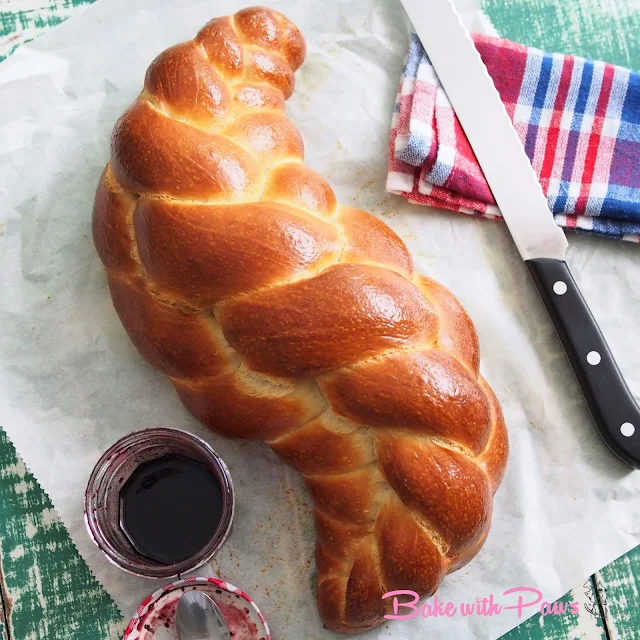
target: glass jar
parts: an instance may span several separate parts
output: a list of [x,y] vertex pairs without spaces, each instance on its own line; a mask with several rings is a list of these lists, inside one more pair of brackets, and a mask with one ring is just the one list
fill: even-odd
[[[235,494],[230,474],[226,465],[214,450],[202,439],[179,429],[164,427],[155,427],[137,431],[126,436],[117,442],[103,454],[91,474],[85,495],[84,508],[85,523],[92,539],[110,562],[131,574],[143,577],[164,579],[185,574],[207,563],[221,547],[231,530],[235,505]],[[174,564],[162,564],[140,554],[133,546],[120,525],[120,490],[137,467],[142,464],[169,454],[179,454],[205,464],[212,470],[220,484],[223,500],[221,519],[210,541],[192,557]]]

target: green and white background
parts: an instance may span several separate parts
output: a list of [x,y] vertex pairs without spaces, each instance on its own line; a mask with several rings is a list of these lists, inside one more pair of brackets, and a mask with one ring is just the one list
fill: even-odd
[[[107,640],[123,625],[117,608],[103,589],[97,583],[76,551],[45,493],[25,467],[4,432],[0,430],[0,636],[6,640]],[[529,45],[604,60],[640,70],[640,0],[483,0],[484,9],[501,35]],[[640,640],[640,547],[580,583],[561,600],[580,603],[580,616],[535,616],[505,636],[502,640]],[[0,61],[8,56],[22,43],[30,40],[85,9],[94,0],[0,0]]]

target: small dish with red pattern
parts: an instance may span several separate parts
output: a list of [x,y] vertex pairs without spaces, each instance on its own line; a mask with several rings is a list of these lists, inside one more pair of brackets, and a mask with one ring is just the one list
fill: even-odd
[[175,618],[178,601],[185,591],[195,589],[202,590],[213,599],[221,610],[229,627],[232,640],[271,640],[269,629],[262,612],[252,599],[242,591],[229,583],[215,578],[193,577],[166,585],[149,596],[140,606],[126,629],[123,640],[178,640]]

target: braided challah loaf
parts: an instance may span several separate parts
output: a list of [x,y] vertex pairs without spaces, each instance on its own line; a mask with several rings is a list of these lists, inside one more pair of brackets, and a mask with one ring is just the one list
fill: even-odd
[[327,628],[349,634],[381,624],[392,603],[382,595],[398,588],[433,594],[445,574],[462,566],[478,552],[489,530],[493,494],[501,480],[507,456],[507,435],[497,400],[479,373],[478,341],[472,323],[455,298],[440,285],[415,273],[406,246],[386,225],[364,211],[338,205],[327,181],[303,164],[303,142],[284,112],[284,101],[293,92],[294,72],[304,60],[305,44],[299,30],[280,13],[257,7],[209,22],[193,40],[167,49],[150,64],[142,93],[115,125],[110,159],[98,185],[93,214],[94,242],[107,271],[113,303],[131,339],[146,360],[169,376],[185,406],[208,427],[226,436],[264,440],[303,476],[315,503],[319,609]]

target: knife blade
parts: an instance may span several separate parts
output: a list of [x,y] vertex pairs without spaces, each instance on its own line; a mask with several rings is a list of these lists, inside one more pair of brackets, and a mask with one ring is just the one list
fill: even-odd
[[640,468],[640,410],[624,379],[598,326],[565,262],[565,255],[568,244],[564,233],[555,223],[536,175],[490,76],[471,38],[451,0],[401,0],[459,120],[480,165],[515,243],[546,308],[579,384],[598,431],[605,442],[618,457],[634,468]]

